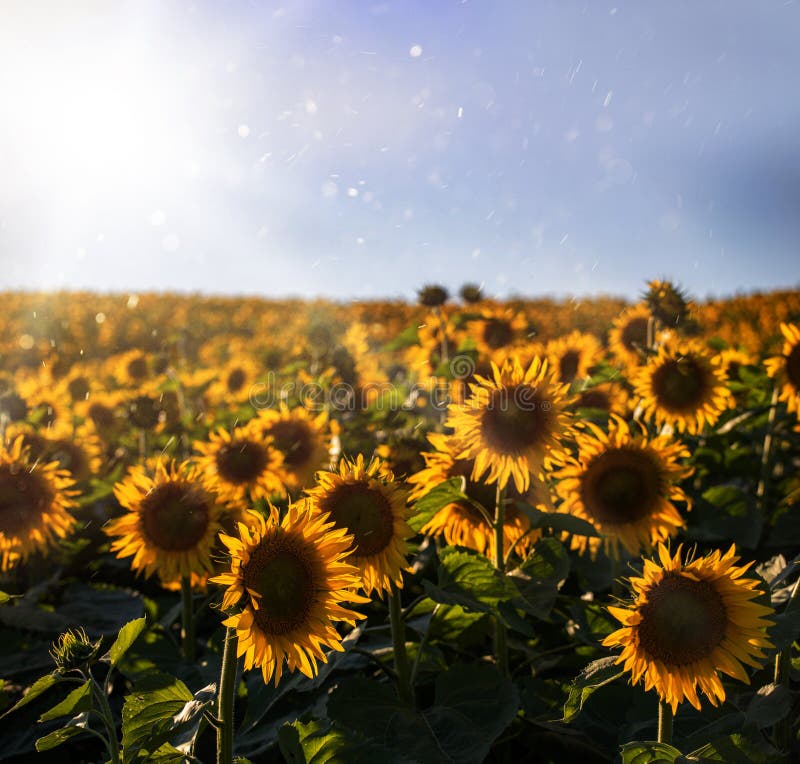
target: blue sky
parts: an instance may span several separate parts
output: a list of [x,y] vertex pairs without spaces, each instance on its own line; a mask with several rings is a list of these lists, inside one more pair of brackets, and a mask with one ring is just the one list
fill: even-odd
[[5,0],[0,39],[0,288],[85,288],[121,291],[147,289],[336,297],[412,296],[422,282],[439,281],[455,289],[466,280],[481,282],[491,294],[638,294],[649,277],[672,276],[697,296],[800,284],[800,100],[796,95],[800,6],[783,0],[704,2],[547,1],[535,2],[130,2]]

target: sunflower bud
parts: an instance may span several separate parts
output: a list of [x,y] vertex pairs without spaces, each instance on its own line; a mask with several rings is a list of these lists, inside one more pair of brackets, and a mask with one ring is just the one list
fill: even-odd
[[645,296],[645,300],[656,319],[660,321],[667,326],[679,326],[688,322],[689,318],[690,304],[684,291],[667,281],[654,280],[648,284],[649,288]]
[[427,307],[438,307],[444,304],[449,299],[449,294],[446,288],[438,285],[425,285],[418,292],[418,299],[421,304]]
[[61,634],[58,640],[53,645],[50,653],[56,665],[57,673],[64,674],[72,670],[86,668],[95,662],[100,649],[101,641],[92,642],[83,628],[68,630]]

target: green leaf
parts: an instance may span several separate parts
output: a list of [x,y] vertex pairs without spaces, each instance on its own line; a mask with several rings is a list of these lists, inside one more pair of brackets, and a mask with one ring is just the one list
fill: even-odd
[[428,596],[435,601],[444,604],[457,604],[469,610],[481,612],[492,612],[499,601],[512,599],[517,593],[510,580],[497,571],[486,557],[477,553],[452,547],[448,547],[440,551],[440,563],[438,573],[438,584],[426,580],[422,582]]
[[622,764],[672,764],[682,756],[679,750],[670,745],[653,741],[625,743],[621,748]]
[[599,537],[599,534],[591,523],[584,519],[567,513],[555,512],[544,512],[524,502],[516,501],[516,505],[528,518],[533,528],[549,528],[554,531],[589,537]]
[[164,744],[169,742],[172,735],[180,731],[180,725],[174,720],[194,698],[192,694],[183,682],[169,675],[158,672],[153,672],[141,678],[136,684],[133,691],[126,697],[122,712],[122,740],[125,762],[146,760]]
[[78,713],[90,710],[92,706],[92,680],[88,680],[69,693],[66,698],[48,711],[42,714],[38,721],[43,722]]
[[373,764],[377,762],[384,764],[411,764],[410,760],[374,741],[368,740],[357,734],[337,728],[326,721],[312,721],[308,725],[295,720],[294,724],[284,724],[278,732],[278,742],[284,757],[289,764]]
[[56,684],[64,681],[63,677],[51,672],[37,679],[20,701],[19,701],[2,716],[4,716],[30,703],[49,689]]
[[570,560],[569,555],[563,544],[555,538],[547,537],[537,541],[531,553],[520,567],[520,570],[532,578],[538,580],[551,580],[557,582],[567,578],[570,568]]
[[757,746],[754,742],[739,734],[733,734],[715,740],[690,753],[687,757],[690,761],[711,762],[722,762],[726,764],[764,764],[781,760],[777,750],[765,743]]
[[452,666],[437,678],[435,685],[434,704],[425,710],[413,710],[400,702],[392,686],[361,678],[354,679],[340,685],[331,695],[328,702],[328,714],[334,722],[374,740],[421,764],[438,764],[444,760],[468,764],[482,762],[488,757],[493,742],[516,716],[518,705],[518,694],[511,680],[500,675],[491,665]]
[[68,726],[59,729],[38,739],[35,744],[36,752],[43,752],[53,749],[74,737],[83,733],[84,731],[82,728],[74,726]]
[[418,531],[427,523],[442,509],[449,504],[462,501],[469,502],[469,498],[464,493],[465,482],[463,477],[453,477],[436,486],[414,503],[414,511],[408,522],[413,531]]
[[384,347],[384,351],[390,351],[401,350],[410,347],[419,343],[418,328],[415,324],[408,327]]
[[120,660],[141,634],[146,627],[146,617],[141,618],[131,621],[122,627],[117,638],[110,648],[106,657],[109,659],[111,666],[116,666]]
[[785,718],[789,713],[792,707],[792,697],[788,688],[781,684],[772,683],[761,687],[753,697],[745,711],[747,721],[754,724],[761,729],[768,727]]
[[618,679],[624,672],[616,662],[616,655],[596,660],[586,666],[570,686],[569,695],[564,707],[563,721],[569,723],[577,717],[587,700],[597,689]]

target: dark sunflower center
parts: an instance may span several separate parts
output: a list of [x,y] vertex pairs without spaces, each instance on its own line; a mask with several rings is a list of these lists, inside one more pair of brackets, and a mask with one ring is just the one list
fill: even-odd
[[128,376],[132,379],[138,381],[148,377],[148,366],[146,358],[142,356],[137,356],[129,361],[126,368]]
[[270,427],[269,434],[274,438],[275,446],[284,454],[284,462],[291,468],[296,468],[305,465],[311,457],[314,449],[312,434],[308,426],[304,422],[287,420],[279,420]]
[[610,399],[607,393],[603,391],[595,389],[591,389],[583,392],[580,397],[577,404],[578,408],[586,408],[601,409],[606,411],[610,410]]
[[552,418],[550,403],[541,399],[535,389],[521,385],[495,391],[483,416],[481,433],[491,448],[503,454],[520,455],[530,448],[542,442],[551,430]]
[[67,387],[70,396],[73,401],[77,401],[84,400],[89,392],[89,380],[81,375],[70,380]]
[[108,429],[112,427],[114,423],[114,414],[112,409],[100,403],[92,403],[88,410],[88,416],[99,429]]
[[246,381],[246,373],[240,368],[235,368],[228,374],[226,382],[228,391],[232,393],[238,392],[244,385]]
[[727,614],[722,597],[710,583],[670,573],[648,591],[648,602],[640,609],[641,621],[636,628],[640,645],[650,658],[660,660],[668,667],[683,666],[708,657],[724,638],[726,630]]
[[800,344],[796,344],[792,349],[786,359],[786,374],[791,384],[796,390],[800,390]]
[[149,540],[159,548],[170,551],[184,551],[194,548],[206,533],[209,522],[209,509],[207,497],[203,491],[193,486],[178,482],[168,482],[157,486],[145,496],[141,503],[141,514],[144,530]]
[[264,470],[268,463],[268,455],[266,447],[259,443],[248,440],[235,440],[220,448],[216,456],[216,462],[219,475],[229,483],[240,484],[250,483],[259,477]]
[[75,479],[80,480],[90,477],[90,467],[88,457],[81,447],[72,441],[65,439],[59,439],[51,443],[49,447],[49,456],[52,460],[57,461],[61,468],[69,471]]
[[513,336],[513,330],[507,321],[495,318],[490,318],[485,323],[483,334],[483,338],[487,345],[492,349],[498,349],[506,346],[511,343]]
[[657,466],[644,451],[620,448],[607,451],[599,455],[589,463],[581,480],[581,499],[588,513],[602,523],[615,524],[633,523],[649,515],[654,509],[663,490],[662,479]]
[[287,539],[279,537],[262,541],[261,546],[254,551],[243,572],[245,586],[260,595],[255,616],[256,623],[266,634],[279,635],[289,632],[305,623],[315,599],[316,590],[310,551]]
[[389,499],[377,489],[372,488],[364,483],[345,483],[335,487],[322,503],[321,509],[330,514],[337,527],[344,528],[354,536],[354,557],[364,557],[374,555],[387,547],[393,536],[394,525],[392,508]]
[[669,411],[690,411],[699,408],[702,404],[707,394],[709,385],[707,372],[701,362],[691,357],[685,357],[679,360],[667,360],[659,368],[654,371],[652,378],[652,385],[658,404]]
[[626,323],[622,329],[621,336],[621,342],[628,351],[634,351],[638,348],[646,347],[648,332],[649,319],[642,317],[638,317],[630,320]]
[[559,360],[559,372],[561,383],[571,383],[575,378],[578,372],[580,357],[579,351],[569,350],[563,354]]
[[36,471],[31,472],[19,464],[0,464],[0,533],[8,537],[22,535],[31,527],[37,525],[41,516],[53,502],[54,496],[52,489],[45,479]]

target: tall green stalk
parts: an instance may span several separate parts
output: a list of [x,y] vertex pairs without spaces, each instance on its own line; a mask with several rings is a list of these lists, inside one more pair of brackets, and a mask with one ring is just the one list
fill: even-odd
[[219,725],[217,729],[217,764],[232,764],[233,758],[233,709],[235,692],[237,663],[236,650],[237,636],[234,628],[228,627],[224,644],[218,699],[218,711],[217,716]]
[[400,591],[393,583],[391,592],[388,597],[394,662],[397,679],[397,687],[399,696],[402,701],[411,705],[413,701],[413,695],[410,682],[410,670],[405,641],[405,627],[401,612]]
[[182,629],[181,633],[182,641],[182,649],[184,657],[189,663],[195,661],[195,626],[193,608],[193,596],[190,576],[187,575],[182,577],[181,582],[182,608]]
[[[502,576],[504,573],[504,559],[503,555],[504,547],[505,504],[504,491],[498,483],[496,495],[495,517],[493,525],[494,541],[494,556],[493,563]],[[507,676],[509,671],[506,627],[499,618],[495,616],[494,623],[495,629],[494,644],[496,664],[501,674]]]
[[657,739],[659,743],[671,744],[673,733],[673,715],[672,708],[669,703],[664,700],[659,700],[658,727],[658,735]]

